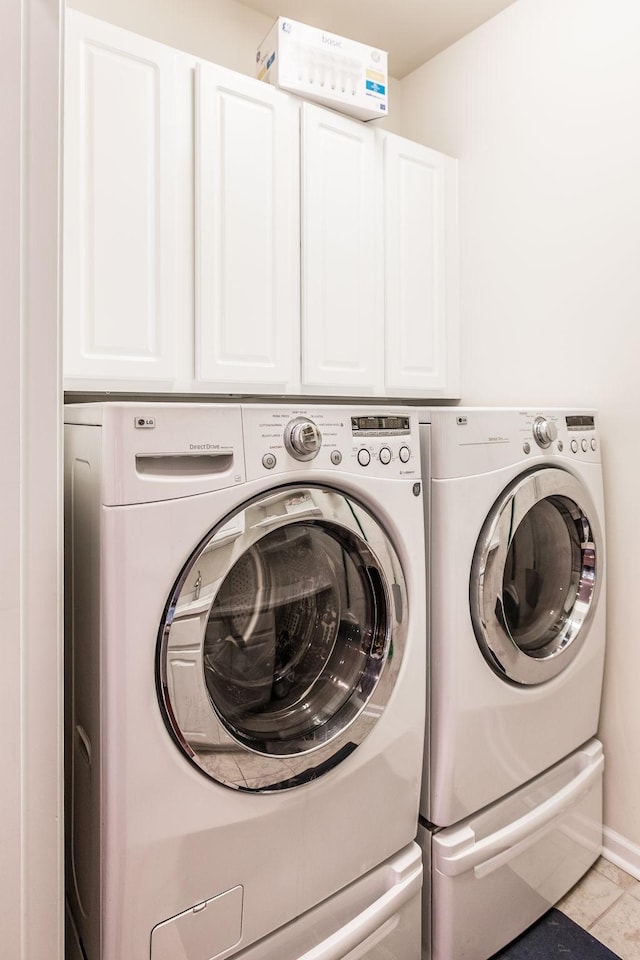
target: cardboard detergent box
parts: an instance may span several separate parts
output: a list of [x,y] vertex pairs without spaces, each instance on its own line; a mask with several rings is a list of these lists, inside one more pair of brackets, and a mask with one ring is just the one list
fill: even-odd
[[258,78],[301,96],[363,120],[388,116],[387,52],[280,16],[260,46],[256,57]]

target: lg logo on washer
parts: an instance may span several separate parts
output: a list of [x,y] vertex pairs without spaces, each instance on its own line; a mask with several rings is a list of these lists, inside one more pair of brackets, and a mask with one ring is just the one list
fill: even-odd
[[134,422],[136,429],[152,429],[156,427],[156,422],[154,417],[136,417]]

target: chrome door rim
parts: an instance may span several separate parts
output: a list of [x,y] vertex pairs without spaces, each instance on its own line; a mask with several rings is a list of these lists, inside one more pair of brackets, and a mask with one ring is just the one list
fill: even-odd
[[[479,646],[488,663],[500,677],[521,685],[535,685],[551,679],[563,671],[577,655],[585,641],[596,606],[600,587],[599,564],[602,543],[596,508],[586,488],[572,473],[553,467],[536,468],[521,476],[505,490],[494,505],[484,525],[476,546],[470,580],[470,607],[473,626]],[[510,547],[520,524],[533,508],[543,501],[550,501],[561,513],[567,525],[574,524],[580,553],[579,569],[576,573],[575,601],[569,611],[558,617],[553,637],[532,655],[519,647],[509,628],[503,589],[504,572]]]
[[[388,535],[378,520],[356,498],[325,486],[297,484],[274,489],[243,504],[214,527],[193,551],[170,594],[159,631],[157,665],[158,693],[166,725],[186,756],[207,776],[236,789],[256,791],[273,791],[295,786],[318,777],[340,762],[364,740],[382,714],[394,688],[403,658],[407,631],[407,609],[406,586],[400,562]],[[273,754],[257,748],[234,734],[211,701],[211,718],[215,726],[217,746],[201,750],[187,739],[178,721],[171,695],[167,664],[171,629],[185,584],[213,539],[227,527],[231,518],[243,515],[253,506],[299,491],[312,491],[315,501],[324,504],[317,514],[307,520],[356,541],[372,575],[377,578],[385,615],[383,649],[369,655],[370,675],[363,671],[361,693],[355,688],[344,711],[342,727],[331,736],[323,739],[321,731],[316,742],[312,737],[299,749],[288,752],[274,744]],[[273,530],[301,523],[299,515],[280,516],[274,525],[248,527],[236,539],[234,558],[241,556]],[[348,505],[338,520],[324,502],[326,495]],[[232,567],[230,563],[218,585],[218,591]],[[209,605],[209,614],[216,596],[214,592]]]

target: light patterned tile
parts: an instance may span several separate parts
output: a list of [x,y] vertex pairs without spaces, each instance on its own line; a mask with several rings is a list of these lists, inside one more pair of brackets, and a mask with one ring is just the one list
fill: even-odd
[[637,899],[640,899],[640,882],[616,865],[607,860],[601,856],[592,869],[597,871]]
[[623,890],[612,881],[595,870],[592,870],[555,906],[585,929],[589,929],[623,894]]
[[629,894],[625,893],[588,931],[615,953],[623,960],[640,960],[640,901]]

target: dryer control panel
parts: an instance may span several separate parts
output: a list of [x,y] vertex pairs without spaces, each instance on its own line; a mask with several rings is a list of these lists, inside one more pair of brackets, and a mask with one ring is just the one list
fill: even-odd
[[432,477],[440,479],[473,475],[536,459],[599,464],[601,460],[600,442],[596,412],[591,410],[480,408],[443,408],[424,410],[421,422],[432,424]]
[[599,462],[599,440],[596,429],[596,420],[594,412],[578,412],[570,413],[554,410],[534,414],[528,411],[520,411],[518,429],[522,439],[522,450],[525,455],[546,452],[573,457],[582,460]]
[[308,469],[333,471],[392,479],[420,478],[419,428],[417,411],[404,408],[396,410],[349,408],[326,406],[293,406],[271,407],[260,405],[243,405],[242,411],[245,446],[245,458],[248,479],[266,475]]

